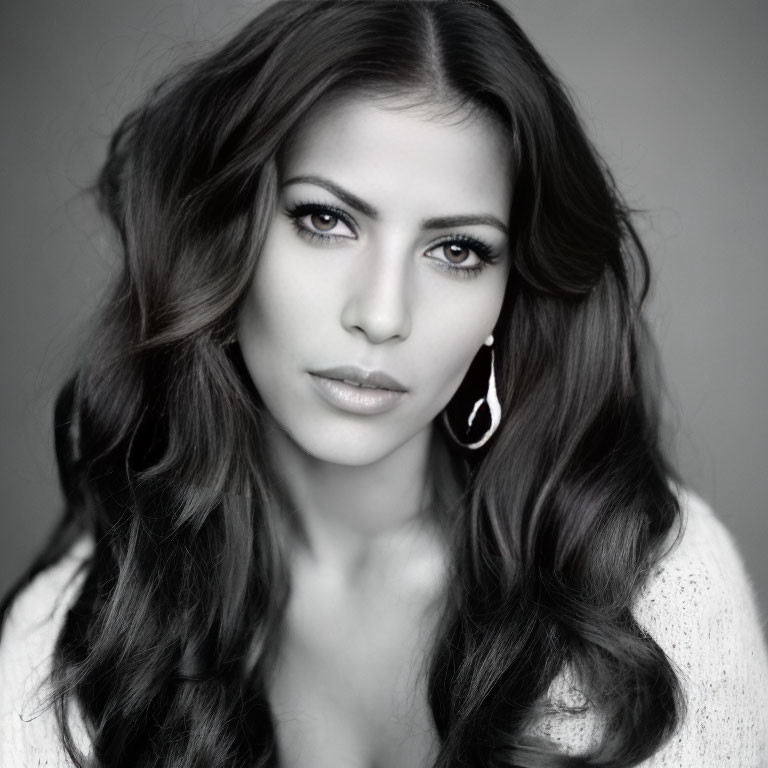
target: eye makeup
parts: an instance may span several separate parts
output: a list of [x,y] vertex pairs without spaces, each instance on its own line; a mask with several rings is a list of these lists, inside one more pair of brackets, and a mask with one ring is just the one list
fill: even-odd
[[[302,201],[285,207],[283,213],[291,222],[298,235],[312,242],[326,243],[357,239],[357,226],[353,217],[345,211],[327,202]],[[443,236],[423,252],[438,268],[455,275],[466,278],[478,274],[487,266],[498,261],[501,256],[499,251],[486,242],[476,237],[458,233],[454,233]],[[463,262],[452,262],[446,257],[431,254],[450,246],[458,246],[465,249],[476,257],[477,262],[468,266],[462,266]],[[345,226],[350,234],[342,234],[331,231],[323,231],[313,228],[302,220],[314,216],[326,216]]]
[[498,261],[501,254],[489,244],[475,237],[457,233],[446,235],[424,252],[428,255],[433,251],[455,245],[465,249],[476,256],[479,262],[468,266],[460,266],[465,262],[452,262],[447,258],[443,259],[435,256],[429,256],[440,268],[453,273],[462,273],[462,277],[478,273],[488,265]]
[[[346,212],[332,205],[325,203],[306,201],[308,202],[300,202],[286,208],[284,213],[291,222],[299,235],[315,241],[335,241],[343,239],[357,239],[356,224],[353,218]],[[320,231],[307,226],[300,220],[315,215],[330,216],[346,226],[352,235],[342,235],[338,233]]]

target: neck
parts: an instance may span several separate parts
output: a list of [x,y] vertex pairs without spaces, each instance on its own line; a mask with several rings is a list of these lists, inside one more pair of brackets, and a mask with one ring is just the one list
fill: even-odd
[[431,430],[426,430],[387,456],[372,464],[361,466],[338,465],[320,460],[306,453],[281,430],[273,429],[270,438],[274,457],[296,517],[299,545],[317,564],[348,573],[357,571],[376,555],[410,546],[424,534],[434,537],[434,522],[430,507],[433,447]]

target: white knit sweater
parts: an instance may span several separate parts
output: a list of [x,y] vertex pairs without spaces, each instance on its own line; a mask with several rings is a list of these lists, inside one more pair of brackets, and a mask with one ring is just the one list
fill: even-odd
[[[636,604],[635,616],[672,659],[682,680],[688,703],[688,714],[677,734],[653,757],[642,763],[642,768],[768,768],[768,655],[752,588],[731,537],[711,511],[695,494],[680,492],[686,529],[675,548],[666,556],[649,579]],[[91,548],[90,542],[81,541],[68,556],[40,575],[18,596],[4,626],[0,646],[0,765],[4,768],[70,768],[70,763],[60,746],[54,714],[43,706],[51,653],[63,619],[83,577],[76,570]],[[549,714],[530,729],[557,742],[569,755],[585,751],[600,735],[599,719],[567,672],[556,679],[549,691]],[[87,749],[88,739],[78,718],[77,740]]]

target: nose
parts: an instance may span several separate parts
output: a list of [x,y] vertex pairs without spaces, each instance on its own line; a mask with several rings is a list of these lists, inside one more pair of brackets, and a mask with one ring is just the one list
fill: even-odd
[[377,344],[406,339],[411,332],[411,285],[409,261],[403,248],[393,244],[387,248],[381,247],[359,255],[359,261],[352,276],[349,294],[342,310],[341,324],[349,332],[363,334],[370,343]]

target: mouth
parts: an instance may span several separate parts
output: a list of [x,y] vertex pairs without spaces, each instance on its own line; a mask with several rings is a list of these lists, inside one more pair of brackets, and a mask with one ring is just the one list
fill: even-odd
[[408,391],[406,387],[394,378],[381,371],[369,371],[353,366],[343,366],[333,368],[308,372],[312,375],[334,380],[353,387],[362,389],[381,390],[403,393]]
[[380,371],[368,371],[352,366],[343,366],[334,368],[308,372],[316,391],[323,400],[335,410],[360,416],[372,416],[386,413],[394,409],[406,394],[407,388],[395,379]]

